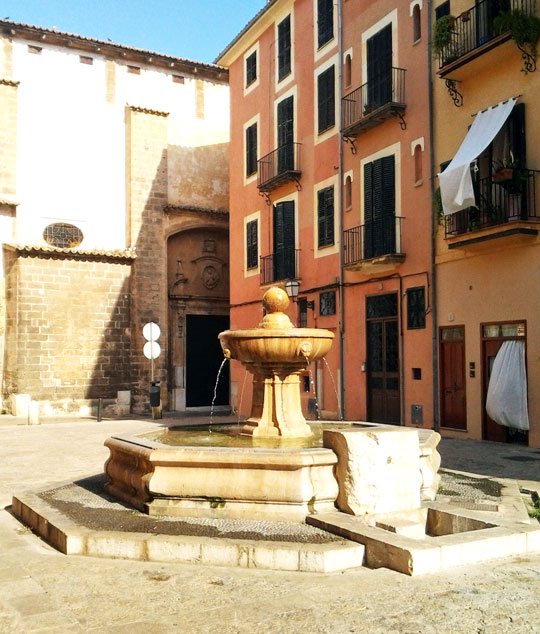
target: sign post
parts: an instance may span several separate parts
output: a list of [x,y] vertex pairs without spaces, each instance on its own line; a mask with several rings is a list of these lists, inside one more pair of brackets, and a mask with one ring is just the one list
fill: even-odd
[[161,418],[160,399],[160,382],[155,380],[154,373],[154,360],[160,356],[161,350],[160,345],[156,342],[161,333],[159,326],[153,322],[148,322],[143,328],[143,337],[147,340],[143,348],[143,353],[151,362],[151,381],[149,393],[153,419]]

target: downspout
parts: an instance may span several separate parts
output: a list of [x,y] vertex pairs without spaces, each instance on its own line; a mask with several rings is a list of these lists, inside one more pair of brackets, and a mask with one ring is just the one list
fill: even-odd
[[430,166],[431,205],[430,209],[431,245],[431,316],[432,338],[432,374],[433,414],[433,429],[438,431],[440,427],[439,414],[439,380],[438,357],[437,316],[435,263],[435,243],[438,226],[433,209],[433,204],[435,188],[434,183],[434,136],[433,113],[433,89],[432,24],[432,16],[433,4],[432,0],[428,0],[427,4],[428,14],[428,99]]
[[344,349],[345,324],[344,317],[345,312],[344,303],[345,299],[344,286],[344,260],[343,237],[343,219],[344,207],[343,196],[344,192],[343,181],[343,146],[342,123],[342,86],[343,64],[342,19],[342,0],[337,0],[338,58],[338,157],[338,172],[339,206],[337,224],[337,229],[339,244],[339,267],[338,290],[339,316],[339,375],[340,379],[338,408],[340,412],[340,419],[345,421],[345,360]]

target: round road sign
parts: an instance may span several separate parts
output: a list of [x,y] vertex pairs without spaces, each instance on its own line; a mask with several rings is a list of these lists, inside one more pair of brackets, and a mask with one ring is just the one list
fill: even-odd
[[161,333],[160,327],[156,323],[152,322],[148,322],[143,328],[143,334],[144,338],[148,341],[157,341]]
[[146,358],[151,360],[155,359],[159,357],[161,351],[160,346],[156,341],[148,341],[144,344],[143,351]]

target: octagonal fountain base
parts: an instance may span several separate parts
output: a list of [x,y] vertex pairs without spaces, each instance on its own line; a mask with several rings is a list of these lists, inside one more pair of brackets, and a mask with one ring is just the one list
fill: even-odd
[[105,443],[111,454],[104,468],[109,480],[105,488],[110,495],[152,515],[178,515],[194,517],[260,518],[302,520],[309,514],[333,510],[338,491],[338,485],[333,473],[337,458],[333,450],[316,447],[249,448],[209,446],[170,446],[139,436],[119,436],[109,438]]

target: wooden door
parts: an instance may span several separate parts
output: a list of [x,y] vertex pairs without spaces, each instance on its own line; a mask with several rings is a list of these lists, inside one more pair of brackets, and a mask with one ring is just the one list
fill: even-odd
[[295,278],[295,220],[294,201],[284,201],[274,205],[273,222],[273,269],[274,281]]
[[363,259],[367,259],[396,252],[395,209],[395,157],[391,155],[364,165],[364,214]]
[[400,391],[397,304],[397,296],[393,294],[367,298],[367,319],[366,324],[367,346],[367,405],[368,419],[373,422],[400,425]]
[[279,102],[277,108],[277,137],[278,151],[277,149],[278,174],[294,169],[294,108],[293,95]]
[[441,426],[456,429],[467,430],[466,405],[465,369],[464,328],[460,326],[440,329],[440,365],[441,387],[440,391],[441,405]]
[[485,406],[490,378],[494,360],[502,344],[502,339],[483,340],[483,412],[484,416],[483,425],[483,438],[486,440],[501,442],[506,442],[506,427],[497,423],[491,419],[485,410]]

